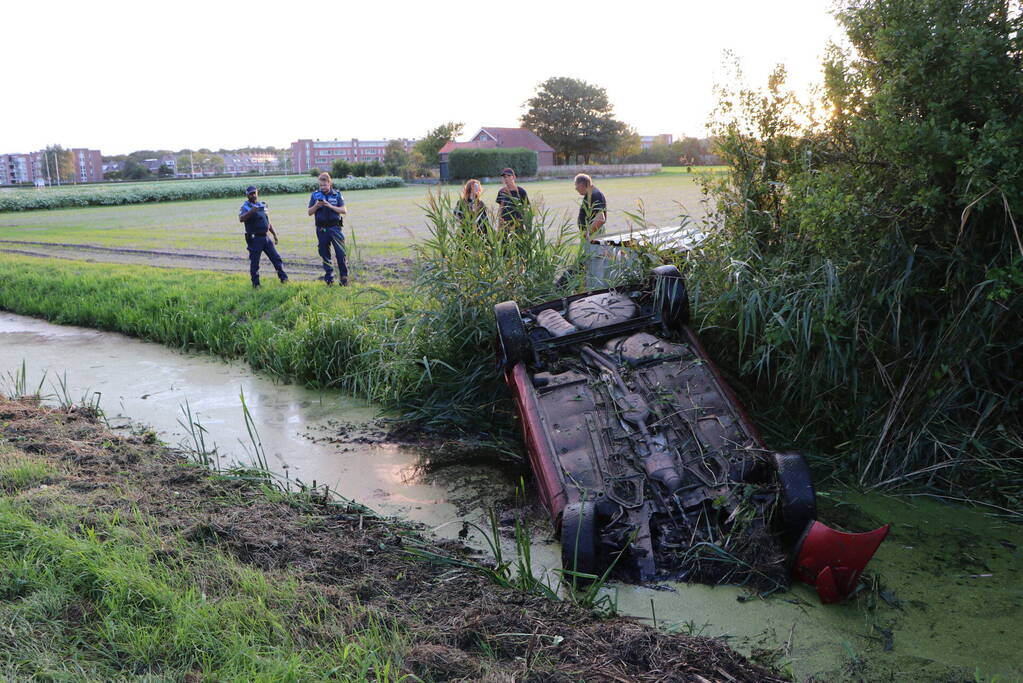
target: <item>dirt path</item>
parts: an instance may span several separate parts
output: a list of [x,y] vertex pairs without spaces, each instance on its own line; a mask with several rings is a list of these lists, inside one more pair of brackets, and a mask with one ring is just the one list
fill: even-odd
[[[0,252],[66,260],[148,266],[162,268],[180,268],[229,272],[248,273],[248,261],[242,249],[235,256],[213,251],[173,250],[148,250],[65,243],[55,243],[13,240],[0,240]],[[393,284],[408,283],[412,276],[412,262],[411,258],[374,256],[351,263],[352,281],[367,284]],[[323,276],[323,270],[317,258],[295,258],[288,256],[285,260],[285,268],[295,280],[314,280]],[[272,274],[273,269],[265,258],[260,272]]]
[[[303,582],[313,599],[327,599],[340,610],[355,600],[404,625],[414,642],[404,657],[404,670],[425,680],[556,681],[784,681],[753,665],[719,641],[677,634],[669,635],[624,618],[600,619],[585,609],[499,588],[472,571],[433,565],[409,556],[408,547],[433,544],[404,524],[360,514],[356,508],[307,502],[301,506],[271,500],[250,482],[212,476],[151,439],[115,436],[90,415],[41,407],[35,401],[12,401],[0,396],[0,437],[22,452],[50,462],[60,473],[44,486],[57,489],[64,503],[98,513],[131,515],[136,508],[164,538],[182,538],[197,544],[214,544],[248,564],[271,573],[291,575]],[[446,543],[441,550],[454,556],[468,552]]]

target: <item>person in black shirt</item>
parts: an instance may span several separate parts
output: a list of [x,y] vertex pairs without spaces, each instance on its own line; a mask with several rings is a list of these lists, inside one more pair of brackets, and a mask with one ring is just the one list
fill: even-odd
[[[253,288],[260,288],[259,270],[261,255],[265,253],[274,267],[281,282],[286,283],[289,279],[283,267],[283,262],[274,245],[279,242],[279,238],[270,221],[266,211],[267,207],[266,203],[258,200],[258,189],[254,186],[249,186],[246,190],[247,200],[242,204],[239,215],[239,221],[245,223],[245,237],[250,260],[250,274]],[[273,242],[267,236],[268,232],[273,235]]]
[[508,230],[522,229],[525,225],[528,211],[528,195],[525,189],[516,185],[516,175],[514,170],[510,168],[504,168],[501,173],[504,186],[499,190],[496,200],[499,206],[498,223],[499,227]]
[[487,235],[490,229],[486,207],[481,199],[482,189],[480,181],[475,179],[470,179],[465,183],[461,196],[454,207],[454,214],[462,228],[474,226],[481,235]]
[[583,196],[578,215],[578,225],[580,230],[587,237],[597,234],[607,221],[607,206],[606,199],[602,192],[594,186],[590,176],[580,173],[574,179],[576,191]]

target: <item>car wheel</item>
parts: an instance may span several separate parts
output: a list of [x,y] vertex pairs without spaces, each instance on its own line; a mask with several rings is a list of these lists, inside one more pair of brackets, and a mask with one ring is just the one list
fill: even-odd
[[597,538],[597,523],[596,504],[590,500],[567,505],[562,514],[561,530],[562,570],[594,575],[598,575]]
[[661,314],[663,322],[669,330],[678,331],[684,326],[688,324],[690,319],[690,308],[684,279],[678,269],[672,265],[662,265],[653,269],[652,273],[654,280],[654,291],[656,306]]
[[499,360],[503,367],[510,367],[526,358],[529,343],[518,305],[513,301],[508,301],[497,304],[494,308],[498,334]]
[[783,539],[791,544],[799,539],[807,528],[816,518],[816,499],[810,471],[803,456],[798,453],[773,453],[772,458],[777,472],[780,492],[780,499]]

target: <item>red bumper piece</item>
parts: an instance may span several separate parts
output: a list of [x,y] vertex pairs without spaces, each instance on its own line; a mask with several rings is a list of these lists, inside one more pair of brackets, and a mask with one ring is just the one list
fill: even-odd
[[808,528],[799,547],[793,575],[797,579],[815,587],[822,603],[828,604],[841,601],[852,592],[863,570],[887,535],[890,527],[886,525],[873,531],[862,533],[846,533],[835,530],[815,520]]

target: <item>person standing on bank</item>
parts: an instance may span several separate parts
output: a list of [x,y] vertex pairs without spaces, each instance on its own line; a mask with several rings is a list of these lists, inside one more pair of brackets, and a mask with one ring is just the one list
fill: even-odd
[[[280,282],[285,284],[289,279],[283,267],[283,262],[274,245],[280,241],[268,217],[266,203],[258,200],[258,190],[254,185],[246,188],[246,201],[240,206],[239,221],[244,223],[246,244],[249,253],[251,282],[254,288],[260,288],[259,271],[261,256],[265,253],[276,271]],[[273,242],[267,237],[268,231],[273,237]]]
[[338,283],[342,286],[348,286],[348,271],[342,230],[343,222],[342,216],[346,214],[345,202],[340,192],[333,188],[331,176],[325,172],[318,176],[320,190],[312,192],[308,206],[308,215],[315,216],[316,233],[318,241],[318,250],[325,273],[324,280],[328,286],[333,285],[334,281],[331,252],[332,246],[337,264]]
[[502,180],[504,185],[498,192],[496,200],[499,207],[498,216],[498,226],[506,230],[515,230],[522,229],[525,225],[528,208],[528,195],[525,189],[516,185],[516,175],[514,169],[506,168],[501,171]]
[[580,230],[587,238],[597,234],[607,221],[607,206],[606,199],[602,192],[593,185],[592,178],[586,174],[579,173],[574,180],[576,191],[583,196],[578,215],[578,225]]
[[486,207],[481,198],[482,190],[480,180],[470,179],[465,183],[461,196],[456,203],[454,209],[454,214],[460,225],[465,228],[470,228],[474,226],[481,235],[487,235],[490,230]]

